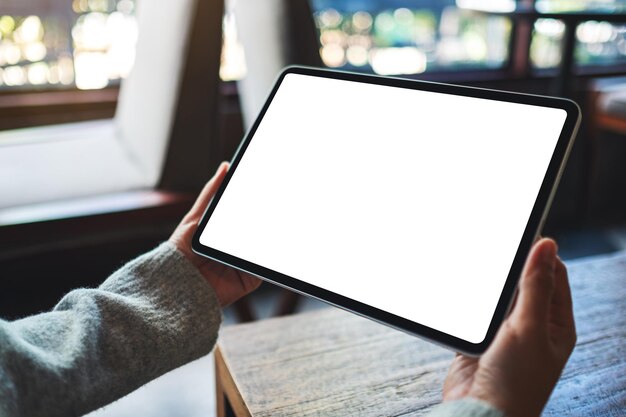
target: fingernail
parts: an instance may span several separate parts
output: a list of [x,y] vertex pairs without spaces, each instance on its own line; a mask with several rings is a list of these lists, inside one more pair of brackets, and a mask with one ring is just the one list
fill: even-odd
[[549,261],[553,261],[556,257],[556,243],[550,239],[550,243],[546,243],[542,249],[542,256],[545,260]]

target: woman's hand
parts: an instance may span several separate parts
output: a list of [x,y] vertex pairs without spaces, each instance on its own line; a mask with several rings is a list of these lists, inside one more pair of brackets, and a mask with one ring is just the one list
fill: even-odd
[[190,211],[186,214],[169,239],[197,268],[214,290],[223,308],[254,290],[261,284],[260,280],[249,274],[240,271],[194,253],[191,248],[192,237],[206,208],[221,184],[229,168],[228,162],[223,162],[219,167],[216,173],[204,187]]
[[472,397],[488,402],[505,413],[507,417],[531,417],[540,415],[575,345],[576,336],[571,297],[566,268],[556,254],[557,250],[555,242],[549,239],[543,239],[536,243],[527,260],[520,282],[518,296],[511,314],[505,321],[487,351],[479,359],[458,355],[452,363],[443,390],[443,401]]

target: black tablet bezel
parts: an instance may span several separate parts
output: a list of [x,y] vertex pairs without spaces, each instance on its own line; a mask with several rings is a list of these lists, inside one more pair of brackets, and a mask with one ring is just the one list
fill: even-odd
[[[472,355],[478,355],[485,351],[495,336],[496,332],[506,315],[516,289],[517,283],[527,256],[542,227],[572,145],[580,120],[580,110],[576,103],[565,99],[507,92],[478,88],[438,83],[368,75],[295,66],[286,68],[279,76],[256,120],[242,141],[231,163],[231,167],[218,191],[206,210],[193,237],[192,246],[194,252],[250,273],[270,282],[316,298],[341,308],[426,339],[457,351]],[[201,244],[199,238],[230,180],[283,80],[287,74],[298,74],[433,92],[563,109],[567,114],[566,120],[518,248],[484,340],[479,343],[472,343],[437,330],[299,280]]]

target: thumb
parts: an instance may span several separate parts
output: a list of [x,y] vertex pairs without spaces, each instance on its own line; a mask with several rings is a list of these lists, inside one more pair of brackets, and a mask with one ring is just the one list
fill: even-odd
[[547,324],[551,304],[555,286],[554,278],[555,274],[557,246],[553,240],[544,238],[537,242],[534,246],[529,255],[520,280],[518,301],[512,316],[517,321],[534,326],[541,326]]
[[213,177],[208,182],[200,193],[191,209],[184,218],[188,220],[198,221],[202,215],[221,184],[229,168],[228,162],[222,162]]

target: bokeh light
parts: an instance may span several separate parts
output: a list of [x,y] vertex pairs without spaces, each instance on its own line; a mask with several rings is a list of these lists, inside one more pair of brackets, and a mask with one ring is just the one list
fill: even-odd
[[237,30],[235,15],[232,9],[232,3],[229,1],[225,14],[223,21],[223,43],[220,70],[220,78],[225,81],[230,81],[242,79],[246,75],[247,69],[244,50],[243,46],[239,40]]
[[422,8],[416,7],[418,1],[406,2],[407,7],[389,8],[379,7],[386,2],[371,2],[371,9],[348,10],[340,1],[324,0],[314,0],[316,25],[319,31],[320,53],[323,62],[328,67],[370,71],[386,75],[417,74],[422,72],[448,68],[498,67],[504,65],[508,57],[508,43],[512,24],[505,18],[466,13],[454,6],[454,0],[444,1],[438,10],[431,5]]
[[44,62],[39,62],[29,65],[27,68],[27,78],[29,83],[33,85],[42,85],[48,82],[49,75],[49,71],[48,64]]
[[[75,86],[80,89],[98,89],[116,83],[128,76],[134,64],[138,27],[135,15],[135,0],[68,0],[67,6],[55,3],[53,13],[47,7],[42,7],[42,15],[20,16],[0,15],[0,89],[35,88],[49,86]],[[220,75],[224,81],[243,79],[247,71],[243,47],[239,41],[231,1],[227,1],[223,29],[223,45]],[[354,26],[365,28],[371,24],[371,16],[363,13],[354,18]],[[357,49],[351,54],[355,63],[362,59],[363,53]],[[329,21],[337,19],[337,15],[328,14]]]
[[134,0],[73,0],[68,7],[75,13],[74,18],[64,11],[60,15],[56,9],[51,15],[11,16],[0,16],[0,69],[2,69],[2,88],[23,88],[29,86],[36,87],[50,85],[74,85],[80,89],[102,88],[128,75],[133,65],[138,28],[134,14]]
[[[439,1],[409,0],[403,2],[387,0],[363,0],[346,2],[339,0],[311,0],[319,38],[319,52],[323,62],[328,67],[386,74],[416,74],[428,71],[502,68],[508,61],[512,22],[506,18],[471,12],[468,8],[508,11],[515,7],[515,0],[443,0]],[[64,13],[48,14],[44,7],[40,14],[21,16],[0,15],[0,89],[19,89],[72,86],[84,89],[103,88],[127,77],[133,66],[138,29],[135,15],[135,0],[68,0]],[[576,32],[577,46],[575,55],[578,65],[600,65],[626,63],[626,26],[590,21],[579,25]],[[560,63],[564,24],[555,19],[539,19],[534,23],[530,54],[532,66],[540,69],[557,67]],[[226,81],[242,79],[247,71],[244,49],[239,39],[231,1],[227,1],[223,27],[223,46],[219,76]],[[596,10],[626,12],[626,3],[615,0],[537,0],[536,9],[546,12]]]

